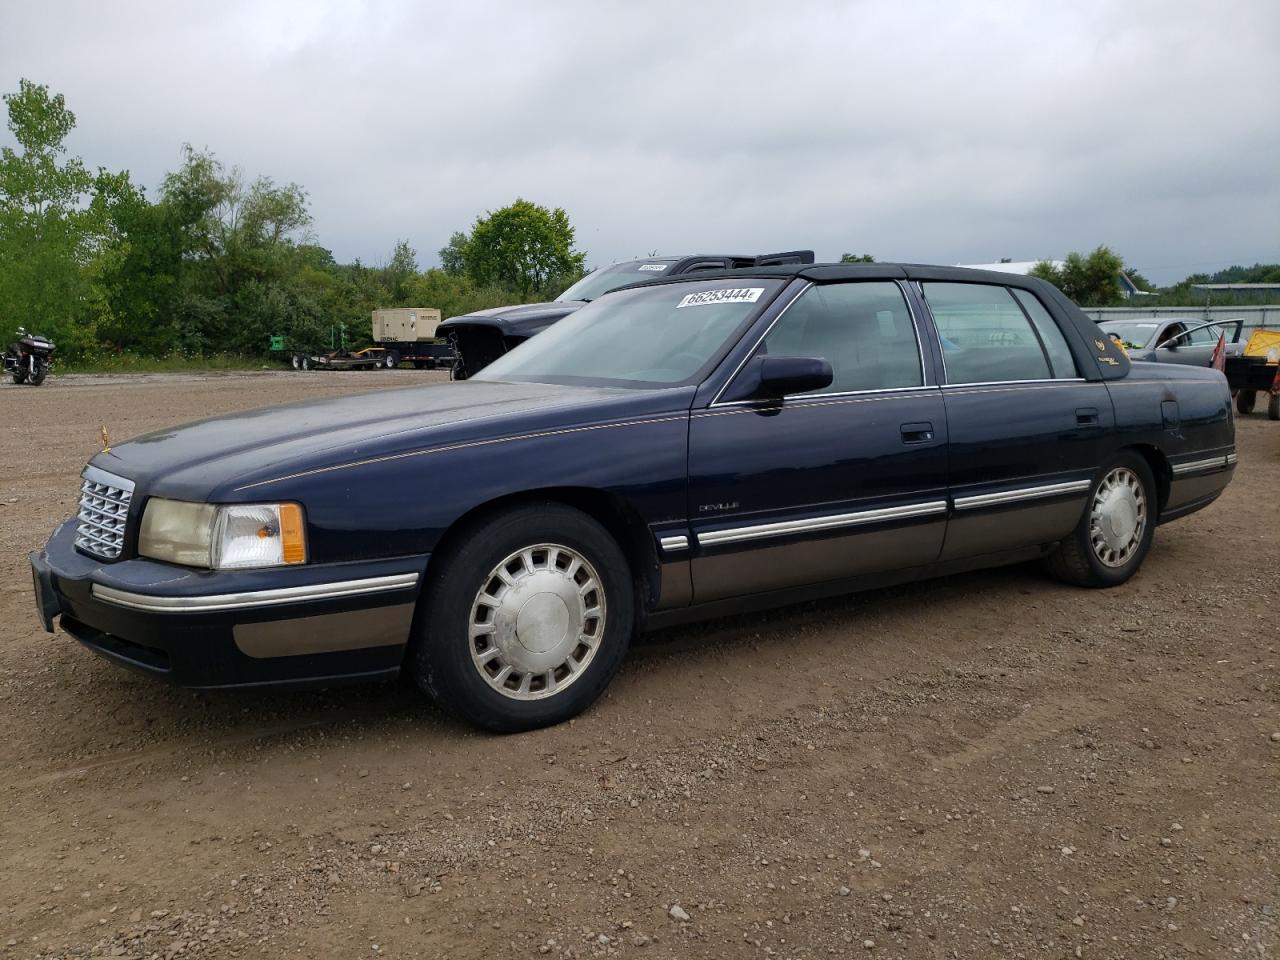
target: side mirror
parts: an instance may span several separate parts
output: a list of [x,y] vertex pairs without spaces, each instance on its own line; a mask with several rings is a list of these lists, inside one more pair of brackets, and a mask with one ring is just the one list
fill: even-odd
[[729,401],[756,399],[778,399],[788,395],[810,392],[828,387],[833,382],[833,370],[830,362],[822,358],[800,357],[765,357],[756,357],[742,372],[725,398]]

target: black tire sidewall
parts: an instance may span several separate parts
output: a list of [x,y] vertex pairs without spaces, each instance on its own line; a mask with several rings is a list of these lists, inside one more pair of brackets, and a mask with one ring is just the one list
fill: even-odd
[[[420,682],[442,706],[466,720],[494,732],[518,732],[558,723],[577,715],[598,698],[622,664],[634,630],[635,589],[624,553],[610,534],[590,516],[565,505],[550,503],[521,507],[499,514],[465,532],[445,555],[436,574],[429,575],[423,613],[418,620],[414,665]],[[474,596],[486,577],[502,559],[521,548],[540,543],[555,543],[574,549],[590,561],[601,581],[608,609],[602,644],[582,675],[563,691],[543,699],[527,701],[513,700],[497,692],[481,677],[471,658],[468,629]]]
[[[1129,580],[1142,565],[1151,547],[1158,518],[1158,495],[1154,477],[1146,459],[1135,453],[1124,453],[1110,460],[1101,470],[1090,487],[1085,511],[1074,535],[1090,569],[1090,574],[1098,586],[1116,586]],[[1101,484],[1112,471],[1120,467],[1128,468],[1136,474],[1142,483],[1146,499],[1147,513],[1146,524],[1139,547],[1124,565],[1117,567],[1107,566],[1100,561],[1093,550],[1090,535],[1090,521],[1094,497]]]

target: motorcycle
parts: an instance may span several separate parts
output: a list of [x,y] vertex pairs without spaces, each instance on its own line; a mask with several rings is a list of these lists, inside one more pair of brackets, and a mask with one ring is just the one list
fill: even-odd
[[17,333],[18,339],[7,348],[4,357],[4,369],[10,373],[15,384],[29,383],[34,386],[39,386],[44,382],[51,364],[56,345],[45,337],[28,333],[25,328],[19,327]]

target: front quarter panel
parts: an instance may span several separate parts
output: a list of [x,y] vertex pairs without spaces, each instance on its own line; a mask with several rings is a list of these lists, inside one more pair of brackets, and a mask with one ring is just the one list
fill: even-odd
[[684,519],[689,389],[655,410],[652,402],[607,418],[573,422],[526,422],[507,431],[367,455],[355,460],[316,467],[235,489],[234,499],[293,500],[305,505],[311,560],[326,563],[430,553],[450,527],[475,509],[502,498],[561,488],[589,489],[622,498],[646,524],[655,525]]

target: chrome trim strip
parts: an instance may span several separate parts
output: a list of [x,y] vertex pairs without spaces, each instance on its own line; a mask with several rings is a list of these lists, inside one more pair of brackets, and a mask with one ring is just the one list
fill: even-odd
[[1071,378],[1037,378],[1021,380],[1013,380],[946,383],[942,385],[944,390],[954,390],[967,388],[988,387],[996,386],[1009,387],[1036,384],[1059,384],[1088,382],[1085,378],[1075,377]]
[[100,484],[116,488],[131,493],[135,490],[135,481],[114,474],[90,464],[86,465],[81,475],[82,479],[96,484]]
[[717,545],[767,538],[835,529],[884,521],[942,514],[947,511],[947,501],[941,500],[895,507],[748,526],[697,533],[697,539],[702,546]]
[[1235,453],[1231,453],[1226,456],[1226,461],[1228,465],[1235,465],[1238,461],[1238,455]]
[[661,547],[664,552],[675,552],[688,549],[689,545],[689,540],[687,536],[681,535],[670,536],[662,537],[659,542]]
[[1171,465],[1174,476],[1211,469],[1222,469],[1234,462],[1233,455],[1220,455],[1209,458]]
[[[877,395],[893,395],[907,393],[915,393],[925,397],[938,389],[938,385],[924,385],[912,387],[886,388],[830,393],[810,393],[791,395],[785,398],[788,405],[794,405],[803,401],[812,401],[825,402],[854,397],[865,397],[876,400]],[[719,409],[747,406],[757,407],[774,401],[764,400],[738,400],[714,405]],[[692,414],[695,418],[703,414]]]
[[993,493],[954,498],[955,509],[962,510],[980,508],[1087,491],[1093,482],[1086,479],[1017,489]]
[[301,586],[224,594],[184,597],[147,595],[94,584],[91,589],[94,598],[118,606],[156,613],[200,613],[279,605],[288,603],[350,597],[393,591],[413,586],[420,580],[417,572]]

